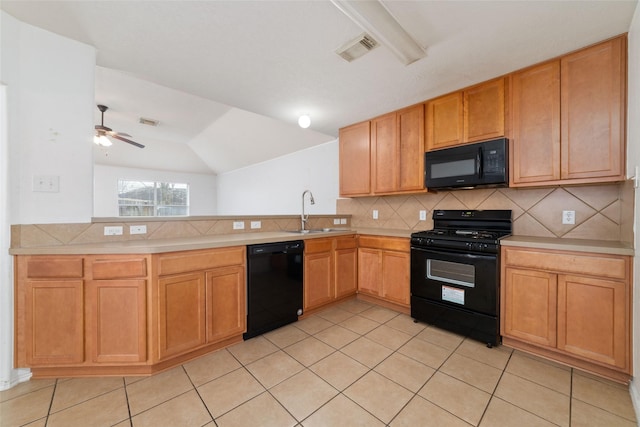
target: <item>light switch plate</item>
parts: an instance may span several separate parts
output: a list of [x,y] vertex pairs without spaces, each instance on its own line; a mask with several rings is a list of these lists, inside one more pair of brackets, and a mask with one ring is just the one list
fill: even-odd
[[341,218],[340,220],[340,224],[342,225],[346,225],[347,223],[347,219],[345,218]]
[[339,225],[340,223],[340,219],[338,218],[334,218],[333,220],[333,224],[335,225]]
[[240,230],[245,228],[244,221],[234,221],[233,224],[233,229],[236,230]]
[[251,221],[250,227],[252,228],[250,229],[260,229],[261,227],[261,221]]

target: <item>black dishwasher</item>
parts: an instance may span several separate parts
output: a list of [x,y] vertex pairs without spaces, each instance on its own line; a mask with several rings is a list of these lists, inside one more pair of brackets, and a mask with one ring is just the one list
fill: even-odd
[[302,240],[285,242],[251,245],[247,245],[247,332],[242,335],[245,340],[256,336],[296,321],[302,313],[303,299],[303,254],[304,244]]

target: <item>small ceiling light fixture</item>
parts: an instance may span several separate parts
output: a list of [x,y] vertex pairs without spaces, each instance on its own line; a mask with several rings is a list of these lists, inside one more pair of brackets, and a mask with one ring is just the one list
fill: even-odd
[[399,23],[388,10],[381,1],[377,0],[366,1],[350,0],[331,0],[332,3],[343,13],[369,34],[376,40],[388,47],[406,66],[426,56],[426,52]]
[[307,114],[302,114],[298,119],[298,123],[300,127],[305,129],[309,127],[311,123],[311,120],[309,115]]
[[112,142],[104,135],[99,135],[95,134],[93,140],[95,144],[100,146],[107,147],[111,146]]

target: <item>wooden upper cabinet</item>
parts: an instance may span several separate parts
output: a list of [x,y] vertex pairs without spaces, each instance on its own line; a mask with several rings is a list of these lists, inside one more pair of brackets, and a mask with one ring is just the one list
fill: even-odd
[[602,178],[603,181],[624,179],[625,159],[626,73],[626,36],[622,36],[563,57],[561,61],[561,174],[563,179]]
[[505,136],[505,78],[499,78],[466,89],[431,100],[427,102],[425,118],[426,124],[426,151]]
[[340,129],[339,134],[339,152],[340,196],[347,196],[368,195],[371,191],[371,179],[370,156],[371,152],[370,141],[370,122],[366,121]]
[[500,78],[463,90],[464,97],[463,104],[464,108],[463,131],[463,136],[464,142],[474,142],[503,136],[505,132],[505,78]]
[[371,123],[373,194],[381,194],[424,190],[424,105],[420,104],[376,118]]
[[415,191],[424,190],[424,155],[425,151],[424,134],[424,104],[415,106],[404,109],[397,112],[398,140],[398,190],[403,191]]
[[463,143],[463,118],[464,114],[463,103],[463,92],[457,92],[452,94],[446,95],[427,102],[425,111],[426,133],[426,147],[427,151],[457,145]]
[[511,115],[512,119],[511,138],[511,164],[512,184],[552,181],[560,179],[560,61],[555,60],[515,73],[511,75]]
[[392,192],[398,188],[398,180],[397,180],[399,164],[397,120],[397,114],[395,112],[376,118],[371,121],[372,163],[373,193],[379,193]]

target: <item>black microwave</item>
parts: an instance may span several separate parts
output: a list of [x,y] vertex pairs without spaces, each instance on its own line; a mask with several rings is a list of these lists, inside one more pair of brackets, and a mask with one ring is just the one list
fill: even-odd
[[503,138],[486,141],[433,151],[425,152],[425,186],[429,189],[445,189],[487,187],[503,187],[508,186],[508,140]]

